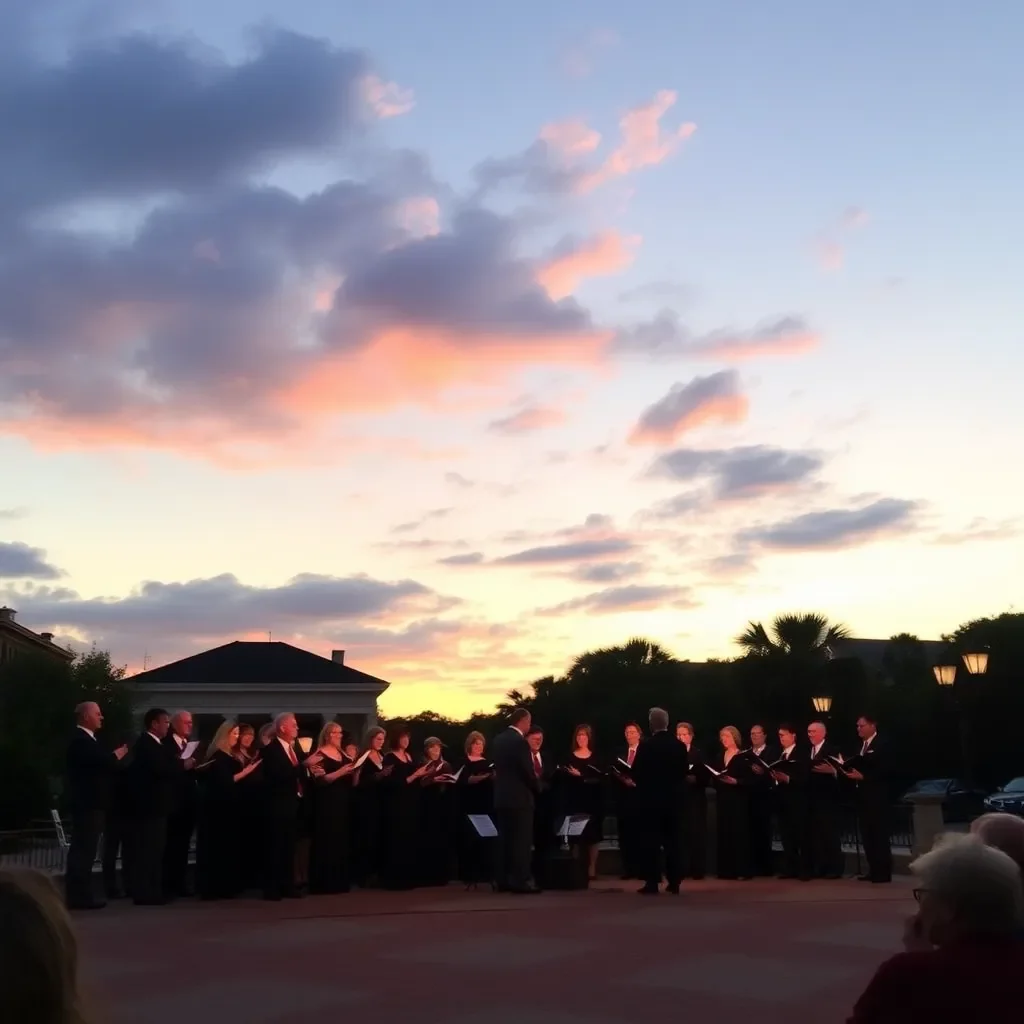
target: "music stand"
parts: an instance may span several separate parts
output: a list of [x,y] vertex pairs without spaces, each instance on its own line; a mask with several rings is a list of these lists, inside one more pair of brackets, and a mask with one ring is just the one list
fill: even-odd
[[[486,814],[466,814],[467,819],[478,837],[483,840],[491,840],[497,837],[499,833],[491,817]],[[491,887],[495,888],[494,873],[494,858],[493,843],[487,842],[486,847],[489,854],[491,881]],[[478,882],[474,881],[467,884],[466,890],[477,890]]]

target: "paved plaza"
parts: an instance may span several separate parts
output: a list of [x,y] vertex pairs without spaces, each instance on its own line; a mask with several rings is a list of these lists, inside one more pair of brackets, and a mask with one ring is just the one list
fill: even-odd
[[646,1019],[712,1020],[723,1013],[768,1024],[786,1021],[843,1022],[877,963],[899,948],[902,920],[914,907],[908,878],[885,887],[848,880],[805,884],[775,881],[690,883],[682,897],[641,898],[627,883],[599,883],[588,892],[515,897],[451,888],[400,893],[365,892],[272,904],[252,899],[222,904],[184,903],[166,908],[139,908],[115,903],[103,911],[77,916],[86,990],[95,1019],[110,1024],[218,1024],[237,1018],[252,1024],[283,1024],[322,1015],[440,1020],[450,1024],[556,1024],[628,1024]]

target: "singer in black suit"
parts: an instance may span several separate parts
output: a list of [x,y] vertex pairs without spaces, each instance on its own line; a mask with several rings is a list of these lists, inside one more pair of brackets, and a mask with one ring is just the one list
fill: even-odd
[[198,778],[195,769],[195,758],[183,760],[181,756],[186,748],[193,726],[192,715],[187,711],[179,711],[172,714],[170,729],[163,742],[176,766],[171,811],[168,820],[164,859],[164,893],[169,898],[190,896],[187,884],[188,863],[192,837],[196,827],[198,808]]
[[649,714],[650,737],[640,744],[633,762],[631,777],[637,789],[637,802],[643,830],[645,854],[645,884],[638,892],[645,894],[658,894],[662,873],[662,853],[664,857],[664,872],[669,893],[678,894],[683,871],[682,858],[683,835],[682,826],[686,803],[686,779],[688,772],[688,753],[684,744],[667,731],[669,723],[667,711],[654,707]]
[[557,815],[557,790],[555,784],[557,768],[553,759],[544,748],[544,732],[538,725],[531,725],[526,737],[530,749],[531,765],[539,790],[534,796],[533,837],[533,851],[531,863],[531,875],[536,886],[543,888],[550,883],[550,867],[558,842],[556,837]]
[[772,818],[775,801],[775,783],[769,772],[760,762],[771,764],[779,757],[779,751],[767,742],[766,731],[762,725],[756,724],[750,728],[750,746],[749,750],[750,776],[748,789],[750,858],[752,874],[756,877],[770,877],[774,875],[774,857],[772,841]]
[[841,844],[840,780],[838,770],[829,759],[840,756],[839,748],[827,740],[827,731],[824,723],[816,722],[808,725],[808,737],[811,747],[810,768],[807,781],[808,815],[813,876],[829,879],[838,879],[842,877],[844,862]]
[[264,864],[263,869],[263,899],[278,901],[284,898],[298,898],[300,894],[295,883],[295,854],[302,798],[303,769],[293,746],[298,735],[298,726],[294,714],[281,714],[275,720],[275,734],[262,750],[261,767],[262,780]]
[[498,888],[514,893],[530,893],[538,891],[530,882],[530,869],[535,803],[539,787],[532,765],[530,748],[525,738],[531,724],[531,713],[524,709],[516,709],[509,718],[509,726],[493,740],[492,757],[495,767],[494,790],[494,806],[499,834],[497,876]]
[[72,831],[65,872],[66,902],[72,909],[97,909],[104,905],[93,894],[92,869],[96,858],[100,834],[104,828],[104,816],[109,804],[113,777],[120,759],[127,752],[124,746],[113,752],[104,748],[95,736],[102,724],[103,718],[99,705],[94,702],[84,702],[76,708],[77,725],[68,747],[66,762],[66,784]]
[[855,766],[845,776],[856,784],[857,813],[868,871],[860,879],[876,883],[889,883],[892,878],[892,862],[890,828],[889,758],[885,742],[877,734],[877,723],[873,717],[864,714],[857,720],[856,727],[862,744]]
[[779,763],[772,772],[777,785],[775,794],[783,852],[783,865],[780,878],[810,880],[813,867],[808,826],[808,801],[807,786],[810,763],[807,753],[798,747],[796,727],[784,723],[778,730],[780,745]]
[[141,905],[157,905],[166,902],[163,886],[163,860],[166,842],[167,824],[173,801],[173,785],[178,769],[172,753],[162,744],[170,726],[170,717],[164,709],[151,709],[145,713],[143,721],[144,731],[133,747],[128,784],[130,796],[130,870],[129,891],[135,903]]

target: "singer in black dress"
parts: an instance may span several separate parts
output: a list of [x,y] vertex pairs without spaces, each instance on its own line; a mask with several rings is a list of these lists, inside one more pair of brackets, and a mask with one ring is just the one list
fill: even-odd
[[444,886],[451,880],[454,857],[454,840],[456,797],[452,765],[443,757],[441,740],[431,736],[424,743],[425,760],[423,766],[426,771],[420,780],[419,809],[418,883],[425,886]]
[[198,894],[205,900],[233,898],[241,890],[241,844],[245,838],[240,830],[241,787],[258,767],[256,762],[243,763],[233,751],[237,747],[239,727],[230,719],[219,727],[197,771],[199,790],[196,845],[196,869]]
[[590,725],[583,724],[577,727],[574,736],[574,750],[565,763],[562,784],[561,807],[565,815],[586,814],[589,818],[583,834],[574,843],[578,855],[586,858],[589,879],[595,879],[600,840],[603,838],[603,826],[606,786],[605,776],[591,748],[593,734]]
[[418,829],[422,788],[420,782],[430,768],[424,765],[418,765],[408,750],[410,735],[406,729],[400,729],[391,736],[391,748],[384,759],[385,769],[390,769],[390,775],[384,783],[384,804],[383,856],[381,866],[381,881],[384,889],[403,890],[415,887],[418,875]]
[[481,732],[469,732],[465,742],[465,757],[456,788],[458,823],[456,831],[458,844],[458,878],[468,886],[493,882],[493,840],[480,836],[469,819],[469,815],[491,816],[493,812],[493,767],[485,756],[485,738]]
[[752,776],[749,758],[738,750],[741,739],[738,729],[727,725],[720,732],[721,752],[710,766],[723,773],[714,778],[717,798],[716,808],[717,828],[717,878],[748,880],[751,876],[749,832],[749,792]]
[[708,806],[707,801],[707,788],[711,783],[711,774],[705,766],[703,753],[695,743],[693,726],[684,720],[676,725],[676,736],[687,748],[690,768],[686,782],[686,805],[684,813],[684,837],[683,848],[684,878],[704,879],[706,870],[708,830],[707,825]]
[[315,756],[322,774],[317,773],[312,780],[312,830],[309,872],[309,892],[316,894],[333,894],[349,891],[351,881],[350,846],[350,826],[354,771],[354,761],[341,751],[342,729],[337,722],[328,722],[321,731]]
[[354,882],[362,888],[379,883],[385,847],[384,833],[387,787],[393,768],[386,763],[384,749],[386,734],[383,728],[376,726],[368,730],[366,737],[366,758],[357,771],[353,808],[353,829],[355,837]]
[[258,769],[258,748],[254,727],[243,722],[239,727],[239,739],[234,751],[235,755],[244,767],[256,761],[256,770],[237,783],[237,791],[240,843],[240,888],[244,890],[256,887],[259,883],[262,863],[262,854],[259,839],[261,821],[260,796],[260,773]]

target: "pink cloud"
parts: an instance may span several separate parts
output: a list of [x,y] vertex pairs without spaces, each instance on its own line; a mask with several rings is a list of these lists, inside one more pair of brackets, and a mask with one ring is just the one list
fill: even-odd
[[671,444],[684,434],[708,423],[734,424],[745,421],[749,408],[749,400],[741,391],[739,377],[735,370],[725,370],[703,377],[697,377],[686,384],[675,384],[665,396],[647,408],[641,416],[629,438],[630,444]]
[[600,146],[601,134],[588,126],[584,121],[577,119],[548,124],[542,127],[539,138],[547,143],[553,152],[570,161],[595,151]]
[[395,215],[398,225],[414,237],[427,237],[439,234],[441,213],[438,200],[431,196],[414,196],[401,201],[396,205]]
[[639,236],[623,236],[614,231],[608,231],[584,240],[553,257],[541,267],[538,273],[538,280],[552,298],[557,300],[572,295],[581,280],[591,277],[612,275],[624,269],[632,263],[641,240]]
[[598,169],[584,176],[580,181],[577,190],[582,193],[589,192],[610,180],[622,177],[647,167],[660,164],[677,150],[680,145],[696,131],[696,124],[686,122],[669,131],[663,130],[662,118],[677,103],[677,94],[671,90],[660,90],[651,102],[631,109],[620,120],[619,124],[622,140],[617,148],[612,151]]
[[411,111],[415,105],[415,97],[412,90],[401,87],[397,83],[384,80],[374,73],[363,78],[360,84],[362,99],[369,112],[376,118],[385,119],[403,115]]
[[844,266],[846,253],[845,236],[865,226],[869,220],[867,211],[857,206],[851,206],[846,208],[833,224],[822,232],[816,241],[818,264],[826,271],[838,271]]
[[560,425],[566,421],[566,415],[564,411],[550,406],[530,405],[509,416],[493,421],[490,425],[490,430],[497,433],[509,435],[518,435],[533,432],[550,427]]

